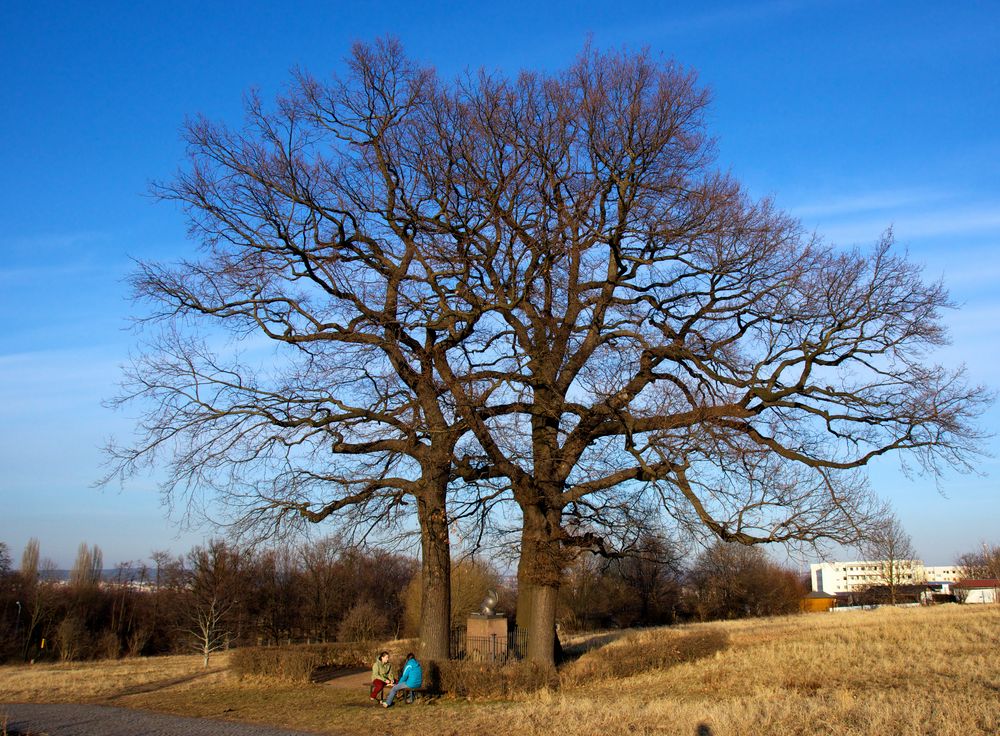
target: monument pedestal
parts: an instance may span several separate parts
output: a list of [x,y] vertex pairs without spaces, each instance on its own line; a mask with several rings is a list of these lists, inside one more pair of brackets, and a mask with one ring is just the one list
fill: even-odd
[[506,615],[500,614],[471,614],[467,620],[466,647],[467,656],[480,661],[487,661],[506,660],[508,645],[508,623]]

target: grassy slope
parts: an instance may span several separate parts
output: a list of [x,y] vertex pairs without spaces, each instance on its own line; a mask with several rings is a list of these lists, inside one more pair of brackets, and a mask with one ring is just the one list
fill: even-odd
[[[197,658],[178,657],[93,664],[0,668],[0,701],[67,701],[106,702],[167,712],[274,724],[318,732],[409,735],[490,733],[495,735],[538,734],[565,736],[629,734],[942,734],[1000,734],[1000,606],[943,606],[929,609],[902,609],[789,617],[697,625],[633,633],[592,652],[564,670],[561,692],[527,695],[514,702],[471,701],[448,698],[387,711],[370,705],[364,692],[326,687],[238,681],[219,671],[200,678]],[[729,641],[724,649],[701,659],[651,671],[635,660],[633,676],[610,675],[600,665],[646,649],[651,656],[691,632],[721,632]],[[157,680],[174,684],[154,689]]]

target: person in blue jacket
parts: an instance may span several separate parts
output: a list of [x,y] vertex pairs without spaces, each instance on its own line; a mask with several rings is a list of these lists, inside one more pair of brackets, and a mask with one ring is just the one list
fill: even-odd
[[[383,707],[391,707],[397,693],[401,690],[412,690],[421,687],[422,683],[422,669],[420,664],[412,653],[408,653],[399,679],[392,688],[385,702],[383,702]],[[413,698],[413,694],[408,692],[407,697],[408,702],[412,702]]]

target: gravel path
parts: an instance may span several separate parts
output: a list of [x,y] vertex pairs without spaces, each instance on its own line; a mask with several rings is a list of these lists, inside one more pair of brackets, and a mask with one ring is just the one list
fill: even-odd
[[304,732],[231,722],[160,714],[111,706],[68,704],[0,704],[0,727],[6,716],[8,736],[157,736],[303,736]]

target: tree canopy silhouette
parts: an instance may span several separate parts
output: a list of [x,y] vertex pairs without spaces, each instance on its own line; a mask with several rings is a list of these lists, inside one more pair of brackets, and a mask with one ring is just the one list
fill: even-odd
[[[604,53],[588,48],[568,68],[552,73],[472,73],[450,83],[408,59],[395,41],[355,46],[345,80],[318,81],[300,72],[271,109],[251,95],[242,131],[196,119],[188,127],[190,164],[160,195],[184,203],[205,257],[169,268],[146,264],[136,277],[137,293],[157,305],[150,317],[164,324],[163,337],[133,370],[130,396],[151,399],[138,442],[116,452],[123,473],[168,443],[173,450],[168,492],[209,488],[240,511],[239,521],[256,527],[329,517],[379,523],[408,499],[416,499],[424,552],[426,618],[447,622],[448,531],[456,493],[480,509],[502,495],[516,502],[521,521],[517,620],[529,630],[529,658],[552,662],[556,596],[571,548],[616,553],[609,534],[652,500],[679,524],[739,543],[852,541],[883,513],[859,471],[875,457],[896,452],[930,473],[967,464],[979,440],[973,421],[989,396],[928,357],[946,338],[940,312],[950,306],[945,290],[895,252],[890,231],[869,251],[839,249],[806,232],[769,200],[756,200],[717,167],[703,118],[709,100],[691,71],[646,53]],[[191,339],[192,325],[215,325],[237,338],[262,337],[280,348],[259,371]]]

